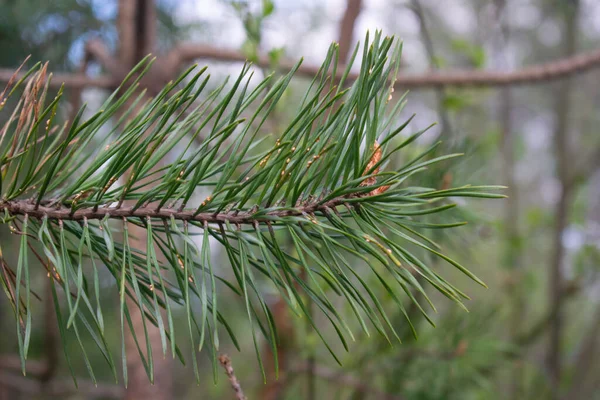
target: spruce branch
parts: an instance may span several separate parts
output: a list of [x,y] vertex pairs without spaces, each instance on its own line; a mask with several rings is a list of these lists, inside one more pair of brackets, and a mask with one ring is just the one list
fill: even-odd
[[[36,65],[7,92],[9,97],[20,91],[20,99],[0,104],[11,109],[0,132],[0,226],[7,226],[19,239],[16,268],[3,258],[8,244],[0,243],[1,284],[13,307],[22,368],[25,372],[32,325],[32,277],[40,272],[48,276],[63,347],[68,336],[74,334],[93,381],[95,376],[82,337],[90,334],[116,379],[117,368],[105,336],[105,322],[100,303],[100,274],[110,274],[119,293],[119,316],[121,335],[134,330],[130,317],[131,307],[139,308],[144,320],[142,334],[147,337],[146,322],[159,327],[164,354],[185,358],[176,343],[174,312],[185,313],[187,335],[193,348],[209,352],[216,374],[222,332],[239,348],[237,337],[219,306],[224,295],[231,293],[245,310],[260,366],[259,335],[277,352],[277,331],[262,288],[273,287],[298,315],[305,316],[334,359],[339,360],[308,306],[309,301],[332,325],[342,346],[348,349],[348,338],[354,338],[351,320],[330,298],[336,295],[345,299],[355,320],[366,333],[372,327],[386,338],[399,337],[378,297],[389,296],[402,312],[407,300],[429,319],[415,292],[435,308],[416,276],[462,307],[469,297],[421,260],[426,253],[440,258],[478,283],[484,284],[470,271],[444,253],[426,234],[426,230],[454,228],[464,223],[436,220],[454,206],[453,197],[500,198],[499,186],[472,186],[438,189],[418,186],[418,176],[430,165],[449,161],[461,154],[433,155],[439,143],[423,150],[414,144],[428,129],[406,135],[407,122],[399,122],[405,99],[393,100],[393,82],[398,69],[401,46],[378,33],[363,48],[360,73],[349,88],[343,89],[351,64],[338,72],[337,47],[333,44],[287,127],[273,138],[264,134],[265,122],[286,93],[300,62],[286,75],[255,81],[247,64],[236,78],[214,86],[205,68],[192,67],[144,104],[137,87],[152,61],[145,58],[95,113],[82,108],[72,121],[58,123],[62,88],[47,102],[51,77],[46,75],[46,66]],[[129,225],[139,227],[146,240],[146,249],[132,248]],[[149,378],[153,379],[152,351],[136,344]],[[211,241],[223,249],[230,268],[214,265]],[[196,377],[200,379],[195,350],[191,359]],[[376,289],[365,279],[366,273],[382,285]],[[37,258],[44,267],[37,271],[31,260]],[[127,365],[123,341],[120,365]],[[64,348],[69,367],[71,354]]]

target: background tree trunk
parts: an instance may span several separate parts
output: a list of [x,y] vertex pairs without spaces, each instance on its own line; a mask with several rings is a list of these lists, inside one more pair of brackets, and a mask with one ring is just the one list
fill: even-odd
[[[571,205],[573,194],[573,185],[570,167],[571,160],[569,127],[570,95],[572,88],[571,79],[566,79],[557,85],[555,108],[556,122],[554,136],[554,148],[556,160],[556,171],[560,184],[560,195],[555,207],[555,222],[551,255],[549,279],[549,302],[551,310],[551,318],[549,332],[549,345],[547,355],[547,366],[552,392],[552,398],[558,399],[562,375],[562,343],[563,321],[562,310],[563,306],[564,270],[564,254],[563,235],[569,221],[569,209]],[[576,52],[579,0],[564,0],[565,32],[563,56],[569,56]]]
[[[163,357],[160,330],[146,320],[146,327],[153,354],[154,376],[154,386],[150,383],[131,332],[126,337],[125,343],[127,356],[128,380],[128,385],[125,395],[125,400],[164,400],[172,398],[172,387],[171,360],[170,355]],[[120,0],[117,24],[119,36],[119,62],[128,70],[134,66],[148,54],[154,51],[156,34],[156,12],[154,0]],[[142,315],[142,311],[134,300],[128,299],[128,307],[130,311],[132,322],[140,348],[144,349],[146,345]],[[145,231],[137,226],[130,225],[129,229],[135,238],[131,240],[131,247],[146,250]]]

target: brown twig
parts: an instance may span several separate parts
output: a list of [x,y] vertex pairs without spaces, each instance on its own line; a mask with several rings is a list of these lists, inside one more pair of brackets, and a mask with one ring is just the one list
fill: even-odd
[[226,355],[219,355],[219,361],[225,370],[228,377],[230,383],[235,392],[236,398],[238,400],[247,400],[247,398],[244,394],[240,384],[235,374],[231,363],[231,359]]

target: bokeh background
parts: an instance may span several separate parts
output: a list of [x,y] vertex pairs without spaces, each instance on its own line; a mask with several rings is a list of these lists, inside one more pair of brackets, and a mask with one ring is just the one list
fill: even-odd
[[[238,300],[223,292],[221,304],[243,340],[240,354],[225,340],[222,349],[230,355],[238,378],[249,399],[600,399],[600,187],[600,2],[593,0],[294,0],[253,1],[131,0],[0,0],[0,86],[29,54],[32,61],[47,61],[57,80],[66,79],[69,98],[59,113],[66,120],[84,101],[91,108],[98,107],[122,74],[149,52],[159,57],[147,85],[151,94],[194,62],[208,66],[215,83],[239,71],[245,59],[254,61],[257,76],[282,69],[302,56],[307,67],[319,65],[333,40],[340,44],[340,60],[345,60],[368,30],[379,29],[404,41],[400,76],[417,76],[421,80],[396,87],[397,97],[410,88],[404,117],[416,114],[408,134],[438,122],[417,145],[423,147],[442,139],[444,151],[465,152],[461,160],[426,172],[422,186],[445,187],[467,183],[507,185],[508,200],[464,201],[458,216],[470,223],[458,229],[429,232],[447,253],[461,261],[490,286],[482,289],[447,266],[430,259],[442,274],[471,296],[468,313],[431,291],[439,312],[431,314],[438,327],[433,327],[407,305],[419,336],[415,341],[402,315],[397,315],[391,298],[383,301],[402,335],[403,343],[391,346],[382,336],[358,334],[348,353],[340,351],[343,367],[338,366],[303,320],[288,312],[275,292],[269,299],[282,336],[280,346],[281,376],[276,382],[272,365],[267,364],[268,382],[263,384],[249,334],[244,336],[245,313]],[[36,321],[27,378],[20,375],[13,313],[4,296],[0,300],[0,399],[98,398],[115,399],[229,399],[235,396],[221,370],[216,384],[209,357],[200,357],[201,382],[196,383],[191,367],[157,357],[157,386],[150,387],[141,366],[132,365],[131,385],[128,391],[112,381],[99,356],[95,368],[100,381],[97,387],[89,381],[74,338],[68,345],[81,386],[75,391],[53,325],[53,308],[43,301],[36,305]],[[297,78],[266,128],[268,134],[284,128],[310,80],[310,67]],[[117,288],[108,276],[103,277],[104,310],[116,329],[107,335],[117,355],[119,350]],[[460,86],[444,78],[459,70],[464,80]],[[18,242],[6,231],[0,231],[2,243]],[[317,317],[324,332],[333,339],[336,333]],[[183,353],[192,351],[181,342]],[[39,286],[46,274],[40,271]],[[224,275],[229,264],[222,261]]]

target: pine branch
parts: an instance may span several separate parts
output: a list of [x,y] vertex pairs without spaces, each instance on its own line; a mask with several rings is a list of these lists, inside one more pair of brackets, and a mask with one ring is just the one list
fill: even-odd
[[[265,121],[284,96],[300,62],[285,76],[255,81],[247,64],[236,79],[211,88],[206,69],[191,68],[148,101],[133,97],[151,61],[144,59],[97,111],[88,116],[83,107],[72,122],[56,123],[62,88],[49,103],[45,102],[51,84],[44,67],[36,66],[6,92],[10,96],[22,91],[20,100],[1,105],[11,109],[0,132],[0,226],[5,225],[20,238],[16,269],[2,259],[1,283],[14,308],[22,368],[25,372],[32,327],[32,277],[39,272],[48,275],[62,343],[74,333],[93,381],[95,375],[81,336],[90,334],[116,378],[117,369],[105,337],[105,321],[100,307],[99,266],[112,275],[119,292],[121,338],[131,329],[130,307],[136,307],[146,322],[159,327],[163,352],[184,359],[175,341],[172,304],[185,308],[187,334],[193,349],[207,349],[216,374],[220,339],[223,329],[236,347],[239,343],[224,314],[219,311],[220,298],[230,291],[245,309],[261,369],[258,334],[272,347],[276,362],[277,331],[261,288],[266,284],[276,289],[297,315],[304,315],[334,359],[338,358],[307,305],[309,301],[330,322],[344,348],[353,336],[348,319],[330,299],[331,295],[343,297],[365,333],[372,326],[387,339],[399,336],[377,297],[383,292],[403,311],[403,301],[412,302],[427,319],[427,312],[412,293],[417,292],[433,307],[416,275],[463,308],[467,296],[420,259],[425,253],[439,257],[483,286],[473,273],[441,252],[438,245],[425,235],[426,230],[458,227],[463,222],[439,223],[433,217],[456,206],[448,201],[456,197],[501,198],[497,186],[467,186],[440,190],[418,186],[418,177],[428,166],[455,158],[459,153],[433,157],[437,144],[423,151],[407,150],[427,129],[406,136],[409,121],[398,123],[404,100],[393,101],[391,84],[398,69],[400,46],[377,32],[362,52],[361,72],[350,89],[342,90],[351,66],[338,75],[336,45],[332,47],[287,127],[272,141],[263,134]],[[233,277],[213,265],[211,240],[224,249]],[[136,344],[150,380],[154,377],[151,351]],[[145,249],[131,248],[131,223],[145,236]],[[362,277],[368,273],[382,284],[376,289]],[[29,262],[31,254],[45,266],[38,271]],[[191,360],[196,377],[200,380],[195,350]],[[124,341],[120,364],[126,365]],[[67,365],[71,366],[70,353],[65,350]]]

